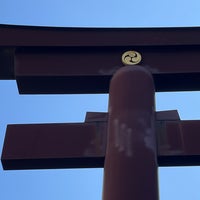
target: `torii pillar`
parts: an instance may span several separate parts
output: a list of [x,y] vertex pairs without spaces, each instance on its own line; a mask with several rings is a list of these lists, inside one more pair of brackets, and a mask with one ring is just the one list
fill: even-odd
[[112,79],[110,87],[108,131],[107,149],[105,158],[104,171],[104,179],[103,200],[134,200],[132,199],[144,200],[148,199],[155,200],[159,199],[158,191],[157,162],[155,124],[155,115],[154,96],[155,92],[153,80],[151,73],[141,66],[128,66],[119,70]]

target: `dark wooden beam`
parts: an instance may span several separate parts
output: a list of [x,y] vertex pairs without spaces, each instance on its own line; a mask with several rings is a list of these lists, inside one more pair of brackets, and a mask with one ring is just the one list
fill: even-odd
[[[107,127],[107,113],[88,113],[85,123],[59,124],[42,124],[12,125],[8,125],[1,159],[4,170],[19,169],[45,169],[62,168],[103,167],[106,147]],[[200,165],[200,147],[199,143],[200,139],[200,121],[196,120],[186,121],[181,121],[175,111],[171,112],[159,112],[156,114],[157,118],[156,122],[158,158],[158,162],[159,166],[187,166]]]
[[141,53],[142,57],[141,65],[144,67],[149,69],[153,75],[156,91],[177,91],[200,90],[200,65],[199,61],[200,49],[200,45],[198,46],[163,46],[139,47],[135,46],[127,48],[123,46],[108,47],[83,47],[49,48],[26,48],[18,49],[15,55],[15,73],[20,93],[25,94],[27,93],[36,94],[40,93],[45,94],[54,93],[52,94],[69,93],[108,93],[110,80],[112,76],[119,68],[123,67],[121,56],[125,51],[133,49]]
[[172,46],[181,45],[200,45],[200,27],[190,27],[168,28],[75,28],[47,27],[29,26],[7,25],[0,25],[0,33],[1,37],[0,46],[9,47],[67,47],[78,47],[83,46],[87,47],[106,46],[125,46],[129,47],[138,46],[163,46],[168,45]]
[[103,137],[105,136],[105,131],[100,135],[94,124],[86,124],[77,123],[73,124],[59,124],[17,125],[8,125],[3,149],[2,158],[2,165],[5,170],[12,169],[45,169],[68,168],[100,167],[102,167],[104,162],[105,149],[106,141]]
[[[0,45],[0,80],[11,80],[15,79],[14,66],[14,56],[15,48],[7,47],[1,47]],[[1,36],[1,32],[0,34]]]
[[198,120],[184,120],[182,121],[169,121],[157,122],[157,131],[159,131],[157,135],[158,137],[158,161],[160,166],[181,166],[200,165],[200,121]]
[[123,66],[121,59],[122,54],[128,50],[135,50],[141,53],[142,57],[141,65],[147,68],[152,72],[155,83],[156,91],[187,91],[200,89],[200,68],[199,64],[200,46],[200,27],[180,28],[65,28],[24,26],[0,25],[0,79],[16,79],[18,84],[19,92],[23,94],[37,94],[84,93],[108,93],[109,83],[112,76],[119,68]]

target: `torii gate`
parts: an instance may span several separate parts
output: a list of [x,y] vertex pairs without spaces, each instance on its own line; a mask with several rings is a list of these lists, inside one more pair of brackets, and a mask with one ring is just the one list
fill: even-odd
[[154,97],[155,91],[191,91],[200,89],[200,66],[199,62],[200,48],[200,28],[82,28],[54,28],[0,25],[0,79],[16,79],[20,94],[57,94],[80,93],[109,93],[109,113],[87,113],[84,123],[8,125],[1,159],[4,170],[22,169],[78,168],[87,167],[104,167],[104,179],[103,200],[140,199],[147,199],[158,200],[157,166],[177,166],[200,165],[200,121],[180,121],[177,111],[154,112]]

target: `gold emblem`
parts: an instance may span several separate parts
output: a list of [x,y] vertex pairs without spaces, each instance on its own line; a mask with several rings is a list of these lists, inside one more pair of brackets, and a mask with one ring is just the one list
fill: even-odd
[[128,51],[124,53],[123,52],[122,59],[122,63],[126,65],[135,65],[141,62],[142,58],[140,53],[135,51]]

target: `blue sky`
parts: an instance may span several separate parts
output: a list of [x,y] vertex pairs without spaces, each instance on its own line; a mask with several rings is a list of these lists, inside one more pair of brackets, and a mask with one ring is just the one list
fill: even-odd
[[[116,0],[107,1],[81,0],[66,1],[62,0],[53,1],[49,0],[28,0],[5,0],[7,1],[0,0],[0,24],[12,24],[29,25],[50,26],[79,27],[133,27],[198,26],[200,25],[200,2],[197,0],[170,0],[166,1],[152,0],[131,1],[129,0],[120,1]],[[19,95],[17,89],[15,81],[0,81],[0,150],[2,147],[6,125],[14,123],[36,123],[69,122],[79,122],[84,120],[85,112],[90,111],[107,111],[108,95],[33,95]],[[0,166],[0,199],[7,200],[17,199],[24,200],[40,200],[44,199],[53,200],[62,200],[66,199],[75,200],[101,200],[102,188],[103,169],[61,170],[51,170],[3,171]],[[170,200],[185,199],[200,200],[200,194],[199,190],[200,180],[200,167],[184,167],[180,168],[159,168],[160,196],[160,200]],[[181,119],[200,119],[200,111],[199,107],[200,97],[200,92],[180,92],[176,93],[160,93],[156,94],[156,105],[158,110],[178,109]]]

